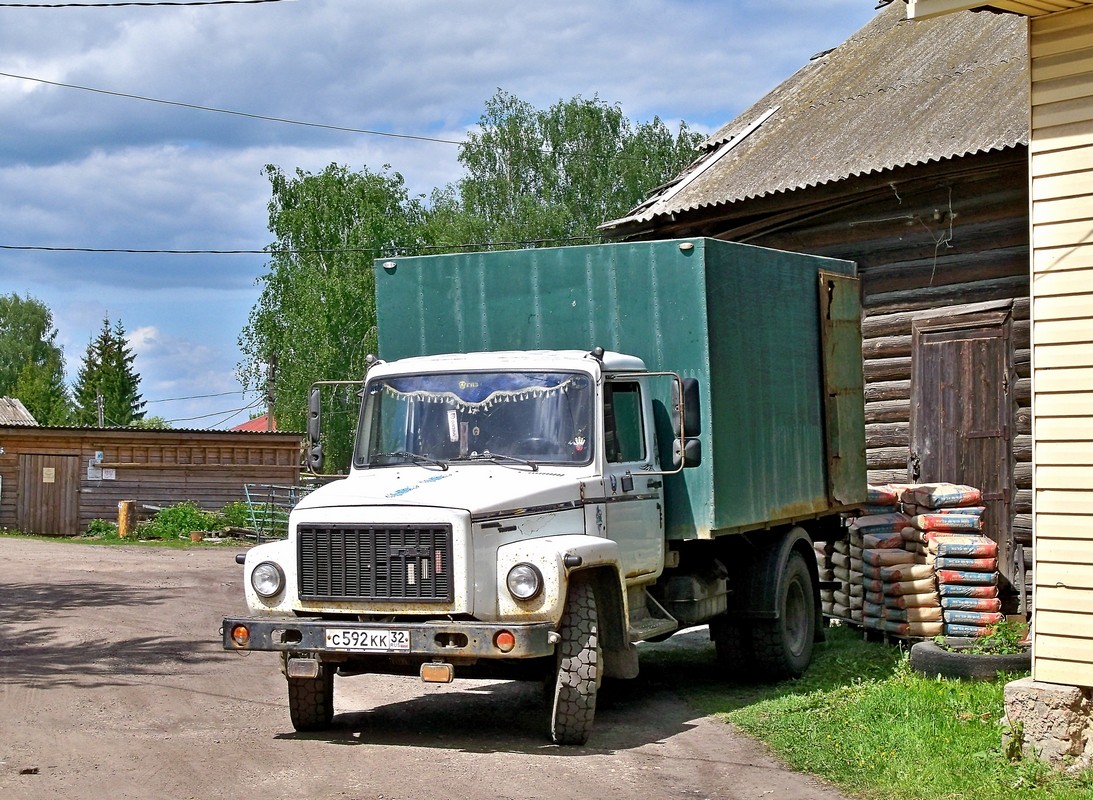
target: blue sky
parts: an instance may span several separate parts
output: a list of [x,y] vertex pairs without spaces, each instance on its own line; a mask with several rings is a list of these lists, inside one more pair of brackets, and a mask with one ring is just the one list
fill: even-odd
[[[539,107],[577,95],[617,102],[633,121],[659,118],[711,133],[798,69],[815,53],[836,46],[873,17],[875,0],[653,0],[564,2],[380,0],[284,0],[270,3],[182,7],[0,8],[0,74],[0,96],[0,246],[156,250],[258,250],[268,244],[266,164],[316,172],[332,162],[377,170],[390,164],[417,194],[457,179],[456,146],[286,124],[119,96],[127,95],[340,127],[460,140],[475,125],[488,98],[501,88]],[[106,315],[122,321],[131,337],[148,413],[176,421],[177,427],[226,427],[246,420],[256,397],[244,394],[234,372],[241,357],[236,342],[258,293],[266,261],[261,255],[163,255],[0,249],[0,292],[33,296],[50,306],[73,379],[85,349]]]

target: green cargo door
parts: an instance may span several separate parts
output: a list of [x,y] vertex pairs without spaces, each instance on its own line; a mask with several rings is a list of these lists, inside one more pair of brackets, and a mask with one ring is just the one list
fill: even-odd
[[823,351],[826,456],[829,498],[833,505],[865,502],[866,496],[865,436],[862,410],[864,406],[864,379],[861,352],[861,326],[860,283],[858,279],[821,270],[819,274],[820,290],[820,316]]

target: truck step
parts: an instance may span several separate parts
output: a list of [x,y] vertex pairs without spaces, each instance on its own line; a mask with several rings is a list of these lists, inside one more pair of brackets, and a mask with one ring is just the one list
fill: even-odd
[[673,619],[647,617],[642,619],[631,622],[629,626],[629,635],[631,643],[647,640],[662,635],[671,633],[679,629],[679,623]]

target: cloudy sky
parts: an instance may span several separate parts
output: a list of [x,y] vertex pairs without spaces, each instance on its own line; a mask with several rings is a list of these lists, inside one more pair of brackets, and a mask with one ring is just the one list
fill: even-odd
[[[873,17],[876,0],[664,0],[524,2],[517,0],[281,0],[176,6],[22,8],[0,3],[0,291],[33,296],[51,308],[73,380],[89,340],[97,333],[105,316],[122,321],[130,336],[148,412],[182,427],[229,427],[247,419],[257,398],[244,394],[234,372],[241,357],[236,342],[255,301],[266,262],[262,255],[191,255],[103,252],[113,250],[260,250],[272,241],[266,224],[269,189],[262,166],[318,171],[332,162],[379,171],[386,163],[403,174],[412,192],[424,194],[459,177],[453,144],[333,130],[320,125],[460,141],[479,119],[484,103],[499,87],[539,107],[578,95],[617,102],[633,121],[663,118],[710,134],[821,51],[837,45]],[[255,119],[271,116],[312,126]]]

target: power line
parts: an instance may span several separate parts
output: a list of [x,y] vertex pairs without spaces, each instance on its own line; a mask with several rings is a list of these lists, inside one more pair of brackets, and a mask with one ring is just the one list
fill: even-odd
[[375,136],[458,145],[465,144],[461,141],[451,140],[421,135],[405,134],[316,123],[199,105],[185,102],[162,99],[60,82],[0,71],[0,77],[5,77],[110,96],[143,101],[189,109],[278,123],[329,130]]
[[220,417],[226,414],[229,415],[215,424],[221,423],[244,411],[248,411],[262,405],[262,398],[254,402],[243,407],[226,411],[220,411],[194,417],[166,420],[170,423],[185,422],[189,422],[206,419],[212,417]]
[[190,250],[174,249],[101,248],[70,246],[0,245],[0,250],[118,254],[168,255],[310,255],[352,253],[396,253],[400,250],[411,251],[455,251],[471,249],[481,250],[502,247],[509,248],[584,241],[598,241],[604,237],[596,235],[575,236],[490,242],[427,245],[417,244],[393,247],[386,251],[378,247],[360,247],[280,249],[194,249]]
[[260,4],[284,2],[290,2],[295,0],[179,0],[175,1],[165,0],[161,2],[131,0],[124,2],[88,3],[4,3],[0,2],[0,7],[11,8],[49,9],[58,8],[112,8],[138,6],[143,7],[155,7],[159,6],[168,7],[204,6],[244,4]]
[[145,400],[145,404],[161,403],[200,399],[204,399],[241,394],[240,389],[235,391],[180,397],[167,398],[151,400]]

